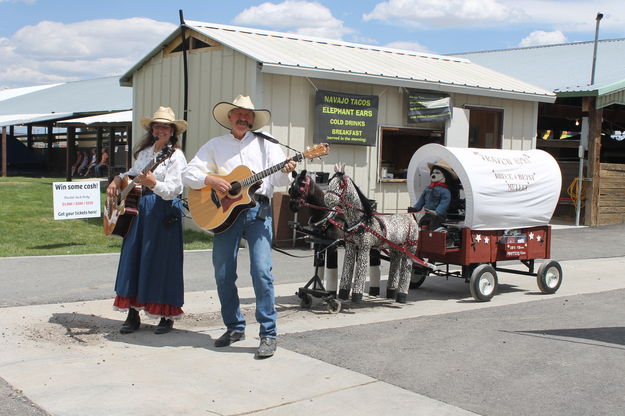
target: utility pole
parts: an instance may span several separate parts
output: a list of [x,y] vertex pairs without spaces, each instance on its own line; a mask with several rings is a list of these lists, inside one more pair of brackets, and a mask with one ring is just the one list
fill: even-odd
[[[588,111],[588,116],[589,124],[587,176],[590,181],[590,194],[586,200],[586,225],[593,226],[599,225],[599,213],[600,205],[599,201],[600,189],[600,162],[601,140],[602,118],[602,109],[597,109],[597,97],[584,97],[586,106],[582,110]],[[597,13],[596,18],[596,25],[591,76],[590,85],[592,86],[595,81],[596,60],[598,41],[599,28],[600,22],[603,17],[603,13]],[[584,184],[580,174],[580,184]],[[580,186],[580,193],[578,200],[581,195],[581,190],[584,189]]]
[[597,13],[596,20],[596,26],[594,42],[593,58],[592,63],[592,69],[591,76],[590,85],[593,85],[595,80],[596,57],[597,51],[598,40],[599,28],[600,22],[603,17],[603,13]]

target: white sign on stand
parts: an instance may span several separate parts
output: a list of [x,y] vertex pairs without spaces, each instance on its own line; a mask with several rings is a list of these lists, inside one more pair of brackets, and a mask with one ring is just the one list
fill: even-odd
[[100,196],[100,181],[85,181],[83,182],[53,182],[53,189],[54,220],[58,220],[101,217]]

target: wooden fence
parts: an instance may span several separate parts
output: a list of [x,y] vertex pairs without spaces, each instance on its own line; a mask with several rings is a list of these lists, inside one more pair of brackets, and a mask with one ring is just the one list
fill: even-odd
[[625,223],[625,164],[600,163],[600,183],[598,207],[599,207],[598,216],[598,225],[618,224]]

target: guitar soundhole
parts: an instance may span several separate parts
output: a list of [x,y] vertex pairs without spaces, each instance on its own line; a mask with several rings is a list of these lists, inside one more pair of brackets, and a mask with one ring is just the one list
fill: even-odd
[[231,184],[231,188],[229,192],[229,194],[233,196],[239,194],[242,188],[240,183],[238,182],[232,182]]

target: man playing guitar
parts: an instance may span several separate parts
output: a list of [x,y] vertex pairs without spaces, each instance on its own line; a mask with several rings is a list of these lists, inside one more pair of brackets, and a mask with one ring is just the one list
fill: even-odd
[[220,206],[229,200],[222,195],[235,194],[241,190],[233,189],[233,182],[223,177],[242,165],[257,173],[276,165],[279,169],[265,178],[259,186],[251,187],[256,205],[237,213],[231,224],[215,230],[212,258],[223,320],[228,329],[221,337],[215,340],[215,347],[224,347],[245,338],[245,319],[241,311],[236,285],[236,270],[237,254],[241,238],[246,238],[249,247],[252,277],[256,298],[256,318],[260,325],[260,344],[256,355],[260,358],[272,357],[276,349],[276,325],[277,313],[275,309],[271,254],[272,232],[272,216],[270,202],[275,186],[286,186],[290,183],[289,174],[296,168],[296,162],[286,158],[281,148],[275,143],[263,138],[252,131],[268,125],[271,114],[267,109],[255,109],[250,97],[239,95],[232,103],[224,102],[218,103],[213,109],[213,117],[230,132],[212,139],[201,147],[182,173],[183,184],[191,189],[212,188],[213,194],[212,203]]

